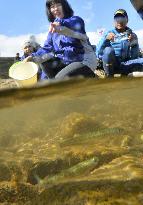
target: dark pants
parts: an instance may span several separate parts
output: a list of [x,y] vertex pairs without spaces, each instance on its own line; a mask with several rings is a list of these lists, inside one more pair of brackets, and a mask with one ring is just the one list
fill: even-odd
[[80,62],[75,62],[68,65],[64,64],[59,58],[54,58],[50,60],[43,63],[42,62],[44,72],[47,76],[50,79],[54,78],[59,79],[63,79],[66,77],[85,76],[83,77],[95,77],[95,75],[93,71],[87,66],[84,65]]
[[119,62],[117,57],[115,56],[115,52],[113,48],[111,47],[106,47],[104,50],[102,59],[103,63],[103,67],[105,72],[107,76],[113,76],[115,72],[116,73],[119,73],[120,71],[119,66],[120,68],[120,62]]
[[123,61],[120,65],[120,70],[121,74],[123,74],[128,75],[128,74],[136,71],[143,72],[143,58],[138,58],[136,59],[131,60],[124,62]]
[[120,60],[116,57],[114,49],[111,47],[107,47],[104,49],[104,53],[102,58],[103,62],[103,67],[107,76],[112,76],[116,73],[120,73],[124,75],[128,75],[128,74],[133,72],[136,71],[143,71],[143,58],[138,58],[133,60],[129,60],[124,62],[120,62]]

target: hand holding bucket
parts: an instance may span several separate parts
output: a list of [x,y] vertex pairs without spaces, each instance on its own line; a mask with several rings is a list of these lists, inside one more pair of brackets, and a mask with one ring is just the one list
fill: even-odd
[[31,86],[37,83],[37,76],[38,68],[37,64],[36,64],[32,62],[18,62],[16,63],[15,63],[10,67],[9,72],[9,77],[13,78],[13,79],[17,80],[18,83],[20,87]]

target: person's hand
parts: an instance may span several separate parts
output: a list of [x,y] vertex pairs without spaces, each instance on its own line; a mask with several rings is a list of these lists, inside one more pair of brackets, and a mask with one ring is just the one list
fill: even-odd
[[106,38],[106,39],[110,41],[114,41],[115,35],[114,33],[109,33]]
[[58,22],[54,22],[52,23],[51,23],[49,28],[49,32],[54,33],[54,32],[58,32],[58,28],[60,25],[60,23]]
[[134,39],[135,38],[133,34],[129,34],[128,39],[131,43],[132,39],[133,41]]
[[31,61],[32,61],[32,56],[29,56],[22,61],[25,63]]

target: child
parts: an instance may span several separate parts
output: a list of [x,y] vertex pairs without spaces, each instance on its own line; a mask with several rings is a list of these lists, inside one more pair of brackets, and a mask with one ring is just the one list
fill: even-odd
[[32,54],[32,53],[37,51],[38,49],[39,47],[40,49],[40,45],[37,43],[31,42],[33,41],[27,40],[29,41],[25,41],[22,47],[24,53],[22,57],[21,56],[21,60],[23,60]]
[[[40,46],[38,43],[30,41],[25,41],[22,47],[23,49],[24,54],[23,55],[21,58],[21,62],[22,61],[24,60],[34,52],[36,52]],[[47,79],[47,77],[42,70],[42,68],[43,68],[41,64],[37,64],[39,65],[38,78],[38,80],[42,80]]]

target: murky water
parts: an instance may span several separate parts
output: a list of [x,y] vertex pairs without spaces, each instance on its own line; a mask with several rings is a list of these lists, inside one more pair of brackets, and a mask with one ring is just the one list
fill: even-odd
[[81,205],[139,205],[143,204],[143,100],[143,79],[124,79],[105,80],[78,80],[39,86],[37,88],[5,90],[0,92],[0,187],[0,203],[11,204],[74,205],[72,204]]

